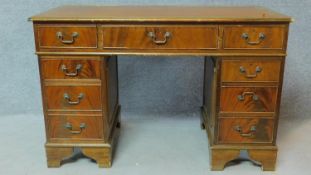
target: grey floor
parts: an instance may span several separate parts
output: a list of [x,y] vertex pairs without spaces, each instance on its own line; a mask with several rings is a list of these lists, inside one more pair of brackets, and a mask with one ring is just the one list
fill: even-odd
[[227,167],[223,172],[211,172],[209,165],[209,157],[207,137],[205,131],[201,130],[199,126],[199,114],[191,114],[191,118],[185,114],[178,115],[156,116],[140,115],[128,113],[122,113],[122,128],[116,153],[114,159],[112,168],[108,169],[99,169],[96,164],[87,158],[81,157],[65,164],[61,168],[49,169],[46,166],[44,147],[45,137],[42,115],[30,115],[8,116],[2,117],[0,131],[1,138],[0,161],[0,175],[41,175],[45,174],[70,175],[72,174],[77,175],[97,175],[101,174],[118,175],[208,175],[218,174],[227,175],[257,175],[261,174],[298,175],[310,175],[311,155],[311,119],[305,118],[281,118],[278,134],[278,144],[279,148],[277,166],[276,172],[262,172],[260,167],[254,165],[248,161],[244,161],[237,165]]

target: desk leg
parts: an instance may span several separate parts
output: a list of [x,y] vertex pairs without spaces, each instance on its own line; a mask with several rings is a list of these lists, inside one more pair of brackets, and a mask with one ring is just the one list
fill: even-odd
[[249,157],[253,160],[258,161],[260,164],[261,162],[262,170],[265,171],[274,171],[275,169],[277,154],[277,150],[259,150],[253,149],[255,150],[248,150]]
[[55,168],[60,167],[62,160],[72,155],[73,151],[73,147],[46,147],[47,167],[48,166],[50,168]]
[[226,164],[232,160],[237,159],[240,153],[240,150],[230,149],[211,149],[210,153],[211,155],[210,162],[211,160],[211,170],[214,171],[220,171],[224,170]]
[[240,152],[242,150],[247,150],[249,157],[249,161],[253,162],[257,165],[261,165],[263,171],[274,171],[275,169],[276,160],[277,154],[277,147],[275,146],[269,146],[265,148],[264,148],[260,146],[255,146],[246,148],[242,146],[232,146],[232,148],[229,148],[231,146],[226,146],[227,148],[224,148],[224,146],[213,146],[210,150],[211,171],[222,171],[230,161],[234,160],[239,158]]
[[95,160],[100,168],[107,168],[111,167],[111,158],[112,152],[111,148],[107,147],[99,148],[86,147],[88,148],[82,148],[82,153],[86,156],[91,158]]

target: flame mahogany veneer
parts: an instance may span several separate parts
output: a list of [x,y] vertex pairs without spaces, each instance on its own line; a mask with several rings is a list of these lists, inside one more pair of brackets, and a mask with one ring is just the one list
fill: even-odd
[[63,159],[71,155],[75,147],[81,148],[83,154],[95,160],[100,167],[111,167],[113,152],[120,127],[120,110],[118,88],[118,82],[117,55],[154,55],[177,56],[182,55],[201,56],[205,57],[204,70],[204,85],[201,127],[207,131],[209,142],[211,170],[223,170],[228,162],[237,158],[241,150],[246,150],[251,160],[258,162],[262,165],[263,170],[275,170],[277,150],[276,140],[278,121],[289,25],[291,18],[265,8],[260,7],[154,6],[62,6],[29,18],[33,21],[36,50],[38,57],[40,71],[47,142],[45,146],[48,167],[59,167]]

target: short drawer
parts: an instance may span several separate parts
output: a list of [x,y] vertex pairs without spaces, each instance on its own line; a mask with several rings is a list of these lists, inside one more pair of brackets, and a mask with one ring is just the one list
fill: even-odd
[[221,143],[272,143],[273,139],[274,129],[274,120],[272,119],[256,118],[221,118],[219,119],[218,136],[218,142]]
[[232,25],[224,27],[223,36],[223,48],[226,49],[283,49],[284,45],[285,30],[285,26],[279,25],[262,25],[264,26],[258,25]]
[[72,49],[77,48],[81,49],[86,48],[97,48],[97,30],[96,25],[69,25],[71,26],[63,25],[65,26],[59,25],[41,25],[37,27],[37,37],[38,47],[43,49],[62,48],[70,48]]
[[102,28],[103,44],[103,48],[114,49],[218,49],[218,26],[103,26]]
[[44,89],[44,97],[48,111],[61,110],[89,110],[94,111],[94,110],[98,111],[101,110],[101,90],[100,86],[45,86]]
[[48,134],[50,139],[101,139],[103,136],[103,122],[102,117],[88,116],[49,116],[47,119],[48,125],[47,130],[48,128]]
[[221,88],[220,103],[220,112],[274,112],[276,107],[277,97],[278,91],[277,87],[234,87],[226,86]]
[[246,59],[234,60],[224,60],[222,61],[221,70],[221,78],[222,82],[232,82],[236,81],[245,82],[255,82],[259,81],[262,82],[266,81],[271,82],[277,82],[279,81],[281,66],[281,60],[272,60],[248,59],[244,58]]
[[100,77],[100,71],[101,61],[99,60],[90,59],[74,58],[67,59],[55,58],[41,58],[40,61],[41,71],[41,75],[43,79],[99,79]]

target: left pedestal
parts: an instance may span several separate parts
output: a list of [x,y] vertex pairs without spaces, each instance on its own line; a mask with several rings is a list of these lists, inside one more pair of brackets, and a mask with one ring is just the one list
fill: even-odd
[[70,55],[56,56],[43,55],[45,56],[39,56],[39,64],[45,121],[47,142],[45,146],[48,167],[59,167],[65,159],[70,157],[73,153],[74,148],[80,148],[84,155],[96,161],[99,167],[110,167],[112,163],[113,152],[119,131],[120,121],[120,108],[118,100],[118,82],[117,57],[85,56]]

